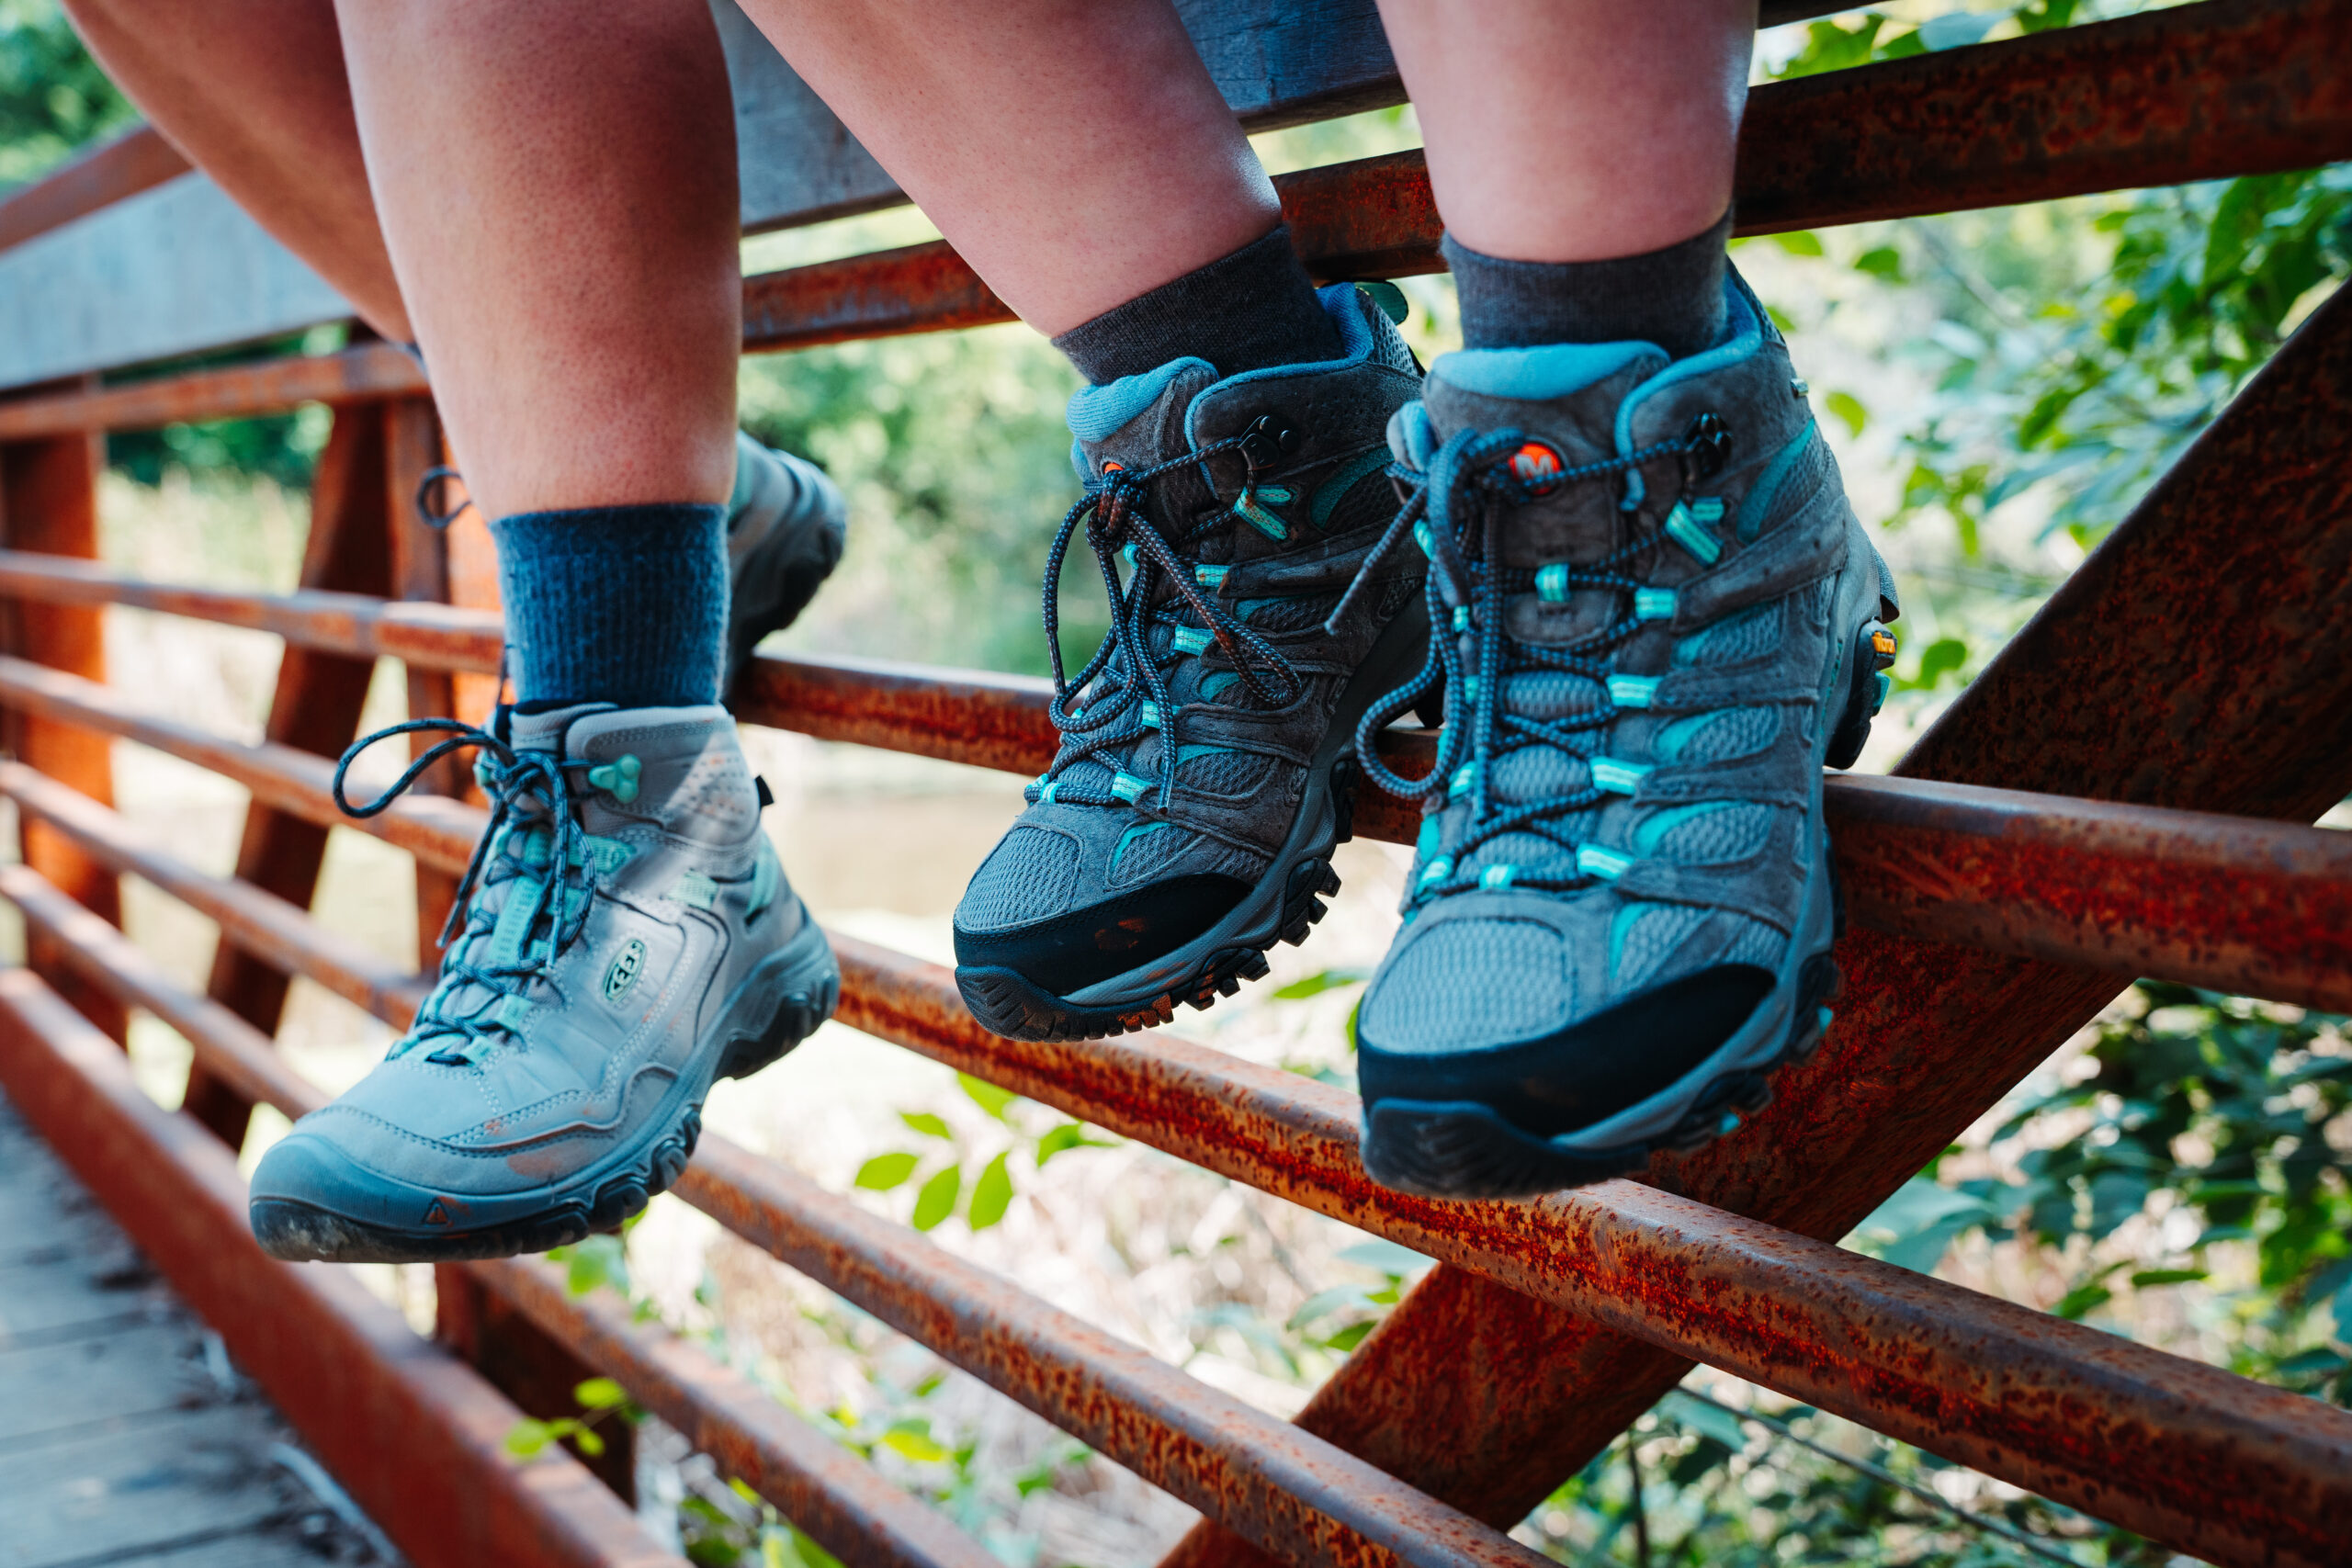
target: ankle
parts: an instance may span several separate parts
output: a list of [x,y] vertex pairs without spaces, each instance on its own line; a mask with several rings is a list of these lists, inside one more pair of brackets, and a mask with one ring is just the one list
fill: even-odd
[[1485,255],[1446,235],[1441,246],[1456,281],[1465,348],[1537,347],[1567,343],[1649,342],[1679,359],[1713,346],[1724,325],[1724,285],[1732,215],[1727,211],[1717,222],[1690,238],[1645,254],[1592,262],[1554,263],[1519,261]]
[[727,620],[729,582],[722,508],[713,505],[681,503],[586,508],[515,514],[491,525],[498,544],[508,637],[518,666],[517,700],[541,708],[597,700],[626,707],[704,705],[717,702],[721,642]]
[[1287,225],[1279,225],[1253,243],[1148,292],[1053,338],[1053,343],[1092,384],[1099,386],[1189,356],[1204,359],[1224,378],[1259,369],[1338,358],[1343,351],[1338,331],[1319,303],[1312,282],[1292,247]]

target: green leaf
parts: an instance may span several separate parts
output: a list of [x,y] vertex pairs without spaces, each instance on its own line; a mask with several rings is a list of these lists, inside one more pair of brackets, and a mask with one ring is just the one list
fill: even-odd
[[912,1225],[919,1231],[929,1231],[941,1224],[952,1214],[961,1189],[960,1167],[950,1165],[933,1175],[921,1188],[911,1219]]
[[1737,1416],[1717,1405],[1700,1399],[1680,1389],[1672,1390],[1658,1403],[1657,1412],[1688,1431],[1714,1440],[1736,1454],[1747,1447],[1747,1436]]
[[1825,254],[1823,245],[1817,235],[1809,231],[1800,230],[1775,234],[1770,237],[1785,252],[1797,256],[1820,257]]
[[524,1418],[517,1421],[504,1437],[504,1446],[510,1453],[526,1458],[536,1456],[544,1450],[554,1438],[547,1424],[534,1419]]
[[1053,1128],[1039,1139],[1035,1155],[1035,1163],[1040,1169],[1053,1156],[1066,1151],[1082,1147],[1117,1147],[1117,1141],[1091,1137],[1083,1122],[1071,1122]]
[[854,1185],[862,1189],[879,1191],[889,1190],[910,1178],[919,1162],[918,1156],[912,1153],[894,1152],[872,1157],[862,1165],[854,1179]]
[[574,1430],[569,1434],[571,1439],[582,1454],[590,1458],[601,1457],[606,1451],[604,1438],[592,1428],[585,1426],[576,1426]]
[[959,1085],[967,1095],[989,1115],[1001,1122],[1005,1120],[1008,1107],[1019,1097],[1013,1093],[969,1075],[959,1072],[957,1076]]
[[896,1422],[880,1437],[881,1443],[905,1458],[920,1462],[941,1462],[952,1458],[952,1450],[936,1440],[931,1434],[928,1419],[917,1417]]
[[2135,1289],[2163,1286],[2204,1280],[2209,1277],[2207,1269],[2166,1269],[2140,1270],[2131,1275],[2131,1281]]
[[1272,995],[1275,999],[1289,1000],[1307,999],[1329,990],[1362,983],[1369,978],[1369,971],[1349,968],[1333,968],[1324,970],[1276,989]]
[[980,1231],[1001,1222],[1013,1195],[1013,1189],[1007,1168],[1009,1151],[998,1155],[989,1162],[976,1180],[967,1213],[967,1223],[972,1230]]
[[1856,270],[1891,283],[1900,283],[1904,279],[1902,254],[1894,246],[1878,246],[1865,251],[1852,263]]
[[1865,406],[1850,393],[1841,390],[1834,390],[1826,394],[1824,400],[1827,408],[1846,424],[1851,436],[1858,437],[1862,434],[1868,422],[1868,414]]
[[1371,1238],[1339,1250],[1339,1260],[1394,1277],[1412,1275],[1432,1266],[1434,1260],[1422,1253],[1384,1238]]
[[952,1140],[953,1134],[947,1123],[940,1117],[933,1113],[902,1111],[899,1113],[903,1123],[918,1133],[944,1140]]
[[1340,1352],[1351,1352],[1376,1325],[1376,1322],[1365,1320],[1344,1326],[1321,1341],[1325,1348]]
[[608,1377],[595,1377],[584,1381],[576,1385],[573,1392],[576,1402],[585,1409],[610,1409],[627,1405],[630,1397],[618,1382]]

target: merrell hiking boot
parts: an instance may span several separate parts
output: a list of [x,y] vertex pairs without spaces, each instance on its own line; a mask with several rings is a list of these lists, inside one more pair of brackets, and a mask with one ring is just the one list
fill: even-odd
[[[1329,852],[1348,834],[1349,762],[1358,716],[1423,661],[1427,637],[1418,558],[1376,568],[1341,614],[1340,602],[1398,509],[1383,431],[1419,388],[1417,363],[1368,293],[1344,284],[1318,296],[1342,335],[1344,357],[1225,377],[1195,356],[1077,393],[1069,407],[1074,457],[1087,493],[1065,520],[1049,556],[1044,607],[1057,692],[1051,714],[1064,739],[1051,768],[1025,792],[1030,805],[977,873],[955,917],[958,987],[977,1017],[993,1031],[1028,1040],[1114,1034],[1169,1018],[1179,1001],[1203,1008],[1267,971],[1264,949],[1302,939],[1337,886]],[[1113,630],[1082,671],[1065,676],[1054,615],[1063,558],[1080,525],[1113,600]]]
[[1357,1022],[1367,1170],[1385,1185],[1449,1198],[1526,1195],[1634,1171],[1658,1147],[1689,1147],[1726,1132],[1768,1100],[1772,1069],[1810,1051],[1828,1020],[1839,908],[1822,814],[1823,767],[1852,764],[1883,696],[1896,606],[1892,578],[1855,518],[1781,337],[1744,284],[1731,280],[1725,340],[1679,362],[1641,342],[1466,352],[1443,356],[1394,432],[1398,457],[1422,486],[1402,517],[1431,557],[1428,604],[1444,626],[1424,674],[1373,710],[1367,728],[1443,686],[1446,719],[1435,773],[1412,785],[1375,769],[1376,783],[1423,798],[1424,816],[1401,931],[1363,998]]
[[764,637],[791,624],[838,563],[845,538],[847,503],[830,478],[807,459],[770,448],[739,431],[737,478],[726,521],[731,597],[720,691],[726,696],[754,647]]
[[495,803],[491,827],[461,890],[461,924],[446,949],[439,979],[413,1025],[367,1078],[333,1104],[307,1116],[261,1159],[251,1187],[251,1224],[266,1248],[279,1258],[390,1261],[487,1258],[545,1249],[617,1224],[677,1179],[697,1141],[700,1108],[715,1078],[752,1074],[792,1048],[831,1012],[839,977],[825,938],[787,884],[759,820],[765,792],[746,767],[730,718],[718,706],[624,709],[586,705],[512,718],[509,739],[431,719],[386,730],[460,729],[444,747],[480,744],[477,774]]

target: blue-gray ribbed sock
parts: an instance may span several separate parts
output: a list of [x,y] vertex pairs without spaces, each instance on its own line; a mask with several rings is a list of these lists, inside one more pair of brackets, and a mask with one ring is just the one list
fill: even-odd
[[1487,256],[1444,236],[1441,250],[1455,279],[1464,345],[1472,349],[1529,347],[1567,343],[1650,342],[1678,359],[1713,347],[1724,326],[1724,282],[1732,218],[1728,210],[1718,222],[1695,236],[1645,254],[1581,263],[1534,263]]
[[715,704],[729,596],[724,509],[715,505],[681,503],[589,508],[516,514],[492,523],[499,554],[507,635],[517,662],[517,700],[538,708],[602,700],[624,707],[695,705]]
[[1261,368],[1335,359],[1344,351],[1338,329],[1321,307],[1311,279],[1294,251],[1287,225],[1280,225],[1260,240],[1099,315],[1050,340],[1092,384],[1102,386],[1128,375],[1147,373],[1180,357],[1199,356],[1226,377]]

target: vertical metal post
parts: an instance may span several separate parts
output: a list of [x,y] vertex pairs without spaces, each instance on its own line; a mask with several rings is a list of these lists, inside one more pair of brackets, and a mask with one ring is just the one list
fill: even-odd
[[[87,558],[98,554],[97,489],[105,460],[105,438],[96,433],[76,433],[0,447],[0,536],[11,548]],[[7,745],[20,761],[103,803],[112,804],[110,740],[100,734],[44,719],[11,714],[5,724]],[[19,656],[98,682],[106,679],[102,609],[22,603],[10,606],[9,641]],[[22,860],[80,903],[118,926],[121,921],[118,878],[44,823],[28,821],[20,826]],[[28,938],[28,964],[80,1011],[119,1042],[127,1042],[128,1014],[122,1005],[62,966],[49,938]]]

